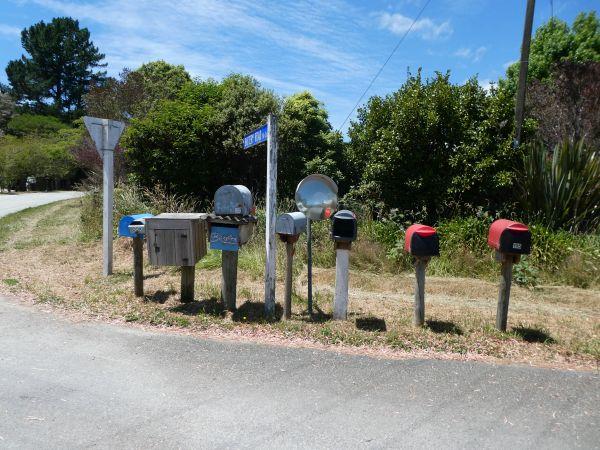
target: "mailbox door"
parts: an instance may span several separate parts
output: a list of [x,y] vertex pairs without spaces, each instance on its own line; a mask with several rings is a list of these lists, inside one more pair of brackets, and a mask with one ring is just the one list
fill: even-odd
[[155,230],[149,237],[149,242],[150,264],[158,266],[172,265],[177,266],[187,266],[195,264],[190,254],[190,248],[189,231],[186,229],[176,229],[174,230],[166,229]]
[[414,232],[411,237],[410,250],[411,255],[416,256],[439,256],[439,238],[437,234],[435,234],[428,236],[422,236]]
[[500,237],[499,251],[503,253],[516,254],[529,254],[531,247],[531,233],[528,231],[514,231],[510,229],[505,229],[502,233]]
[[239,228],[235,226],[212,225],[210,233],[210,248],[213,249],[231,251],[239,251]]

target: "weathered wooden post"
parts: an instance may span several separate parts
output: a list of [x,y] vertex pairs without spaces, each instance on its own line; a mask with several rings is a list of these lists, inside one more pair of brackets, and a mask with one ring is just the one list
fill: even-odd
[[336,255],[336,279],[333,312],[333,320],[346,320],[348,307],[349,273],[349,259],[351,247],[351,243],[357,238],[357,222],[355,214],[348,210],[339,210],[332,218],[331,236],[335,243]]
[[181,284],[180,288],[181,296],[181,302],[187,303],[194,300],[194,292],[195,270],[195,266],[181,266]]
[[225,310],[236,311],[236,298],[238,255],[239,248],[251,238],[257,218],[253,215],[254,205],[251,193],[244,185],[224,185],[217,190],[214,197],[214,213],[209,215],[207,219],[210,225],[210,249],[222,250],[222,278],[221,295]]
[[293,212],[280,215],[276,221],[275,230],[282,241],[286,243],[286,271],[285,288],[283,309],[285,319],[291,319],[291,314],[292,281],[293,269],[293,257],[296,243],[300,235],[306,228],[307,220],[305,215],[300,212]]
[[531,247],[531,233],[525,224],[504,219],[500,219],[493,222],[490,227],[488,237],[488,245],[495,249],[495,256],[497,261],[501,262],[501,274],[498,298],[496,321],[496,328],[500,331],[506,331],[512,275],[513,264],[518,263],[521,255],[530,253]]
[[236,310],[237,275],[238,263],[238,251],[232,251],[222,250],[222,277],[221,281],[222,283],[221,294],[225,309],[232,311]]
[[143,237],[133,237],[133,262],[134,270],[133,274],[134,280],[134,293],[136,297],[144,297],[144,292],[143,261]]
[[138,297],[144,297],[143,278],[143,245],[145,234],[145,220],[154,216],[151,214],[145,213],[126,216],[122,217],[119,222],[118,229],[118,235],[122,237],[132,238],[133,262],[134,294]]
[[425,324],[425,278],[426,268],[432,256],[439,256],[439,239],[435,229],[425,225],[417,224],[413,224],[406,230],[404,250],[415,258],[415,282],[414,305],[413,326],[420,327]]
[[86,116],[83,117],[84,123],[95,144],[97,150],[103,162],[103,276],[111,275],[113,271],[113,198],[114,182],[113,178],[114,166],[114,150],[125,127],[124,123],[107,119],[103,119]]

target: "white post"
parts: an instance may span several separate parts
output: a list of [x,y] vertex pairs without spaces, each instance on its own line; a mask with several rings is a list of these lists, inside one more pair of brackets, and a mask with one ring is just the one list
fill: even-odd
[[267,151],[266,222],[266,229],[265,233],[266,249],[265,286],[265,315],[270,316],[274,313],[275,307],[276,265],[276,239],[275,234],[276,212],[276,194],[277,172],[277,122],[274,115],[269,114],[267,122],[268,126]]
[[[113,232],[112,228],[113,218],[113,177],[114,153],[112,149],[104,149],[103,150],[103,275],[106,276],[113,274]],[[104,128],[108,131],[108,125]]]
[[338,245],[336,247],[336,278],[334,302],[333,315],[333,320],[347,320],[349,276],[349,256],[350,252],[349,245]]

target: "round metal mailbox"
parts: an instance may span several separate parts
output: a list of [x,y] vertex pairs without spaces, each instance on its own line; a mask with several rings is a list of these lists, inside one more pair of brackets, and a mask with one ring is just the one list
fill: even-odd
[[312,174],[303,179],[298,185],[295,194],[295,198],[298,209],[305,214],[308,219],[313,220],[321,220],[330,218],[333,213],[335,213],[338,207],[338,187],[332,179],[322,174]]
[[214,213],[217,215],[243,215],[245,216],[253,214],[254,207],[251,193],[249,189],[242,185],[224,185],[217,190],[214,197]]

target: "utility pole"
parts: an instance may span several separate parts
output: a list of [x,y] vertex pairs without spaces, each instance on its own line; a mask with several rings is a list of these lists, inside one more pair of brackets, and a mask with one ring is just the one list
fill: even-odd
[[524,105],[525,101],[527,77],[532,28],[534,14],[535,0],[528,0],[527,5],[523,36],[521,51],[520,67],[515,112],[515,138],[514,143],[515,147],[519,147],[521,140],[522,128],[524,117]]

